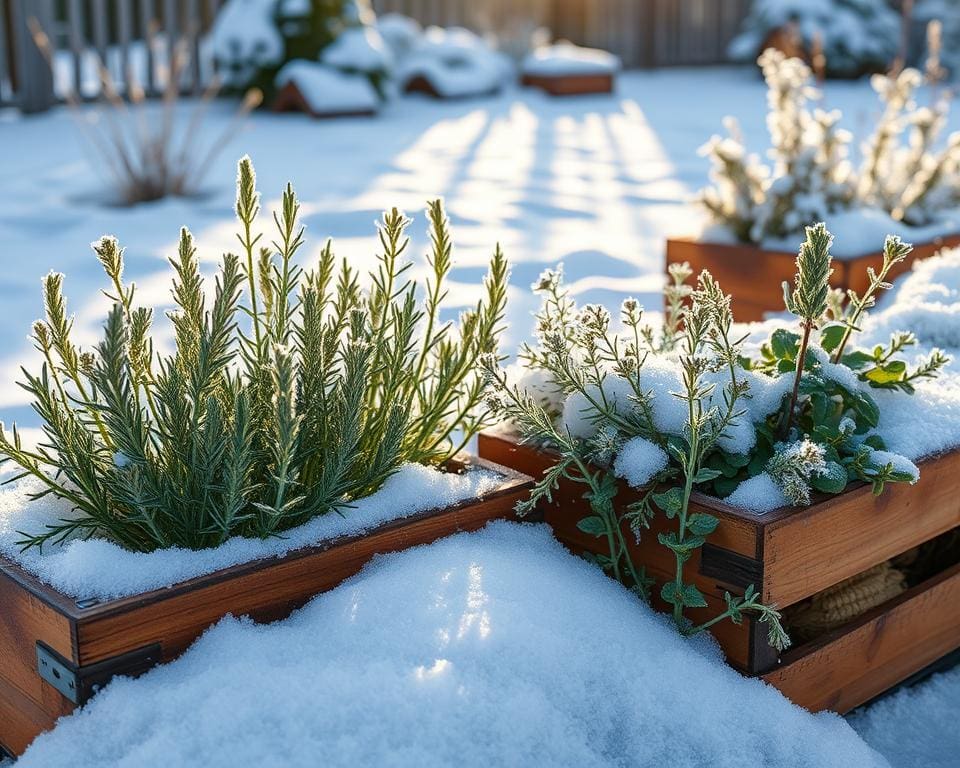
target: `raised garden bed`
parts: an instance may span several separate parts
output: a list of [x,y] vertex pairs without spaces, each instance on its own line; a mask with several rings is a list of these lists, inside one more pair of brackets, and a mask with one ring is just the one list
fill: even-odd
[[280,88],[273,102],[272,108],[274,112],[282,113],[289,112],[302,112],[316,119],[329,119],[341,117],[364,117],[376,115],[376,109],[371,107],[327,110],[314,105],[294,82],[288,82]]
[[[733,299],[733,310],[738,322],[761,321],[766,313],[784,311],[780,288],[784,281],[792,284],[796,271],[796,252],[770,250],[748,244],[728,244],[701,242],[691,238],[670,238],[666,243],[666,268],[673,264],[688,262],[696,275],[705,269],[711,273]],[[832,264],[834,271],[830,283],[835,288],[852,289],[862,294],[869,283],[867,267],[877,268],[882,260],[882,252],[877,251],[848,259],[835,259]],[[924,243],[916,244],[906,259],[893,267],[889,277],[895,278],[909,271],[915,261],[931,256],[941,249],[960,245],[960,234],[951,234]]]
[[[481,459],[468,465],[500,474],[502,481],[493,491],[450,507],[422,512],[383,524],[360,535],[345,536],[287,554],[248,562],[144,594],[104,601],[76,600],[57,591],[6,558],[0,556],[0,726],[0,747],[15,755],[21,753],[38,734],[85,701],[114,675],[137,675],[182,653],[203,631],[226,614],[247,615],[260,623],[283,618],[318,594],[333,588],[362,569],[376,555],[425,544],[460,531],[476,530],[492,520],[512,517],[515,503],[528,495],[532,480],[523,474]],[[466,471],[466,465],[457,461],[447,466],[450,471]]]
[[548,75],[524,74],[521,78],[521,85],[538,88],[553,96],[564,96],[613,93],[614,87],[614,75],[610,73],[598,73],[596,74],[556,74]]
[[[818,500],[807,508],[786,508],[758,516],[695,493],[690,510],[707,512],[721,521],[704,546],[693,554],[685,569],[686,577],[704,594],[708,607],[689,610],[691,620],[700,623],[720,614],[725,607],[724,592],[739,593],[753,583],[764,601],[785,609],[960,525],[960,503],[957,498],[960,450],[920,462],[921,475],[917,485],[893,484],[877,497],[867,485],[853,484],[842,494]],[[768,643],[765,630],[749,615],[740,626],[722,621],[711,629],[731,665],[748,674],[762,676],[803,707],[847,712],[960,646],[960,616],[946,607],[960,601],[960,572],[955,565],[836,630],[779,655]],[[590,511],[581,486],[565,480],[542,512],[558,538],[573,551],[603,554],[603,541],[578,529],[577,522]],[[479,435],[479,454],[536,477],[556,462],[550,454],[519,442],[507,431],[488,431]],[[659,584],[673,579],[673,554],[657,542],[657,533],[670,531],[672,523],[658,514],[638,542],[627,532],[633,557]],[[622,482],[614,504],[627,504],[641,495]],[[655,596],[655,606],[666,608]]]

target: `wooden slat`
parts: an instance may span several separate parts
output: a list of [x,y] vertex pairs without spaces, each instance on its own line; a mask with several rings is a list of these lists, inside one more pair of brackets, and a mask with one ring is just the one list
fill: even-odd
[[920,463],[920,478],[916,485],[889,483],[881,496],[874,496],[866,485],[801,510],[794,511],[765,527],[763,546],[764,576],[763,600],[785,607],[816,593],[960,525],[960,450]]
[[124,84],[124,90],[129,93],[131,84],[130,78],[139,76],[131,70],[131,52],[130,48],[133,37],[133,0],[116,0],[116,12],[118,43],[120,48],[119,73],[120,82]]
[[7,0],[0,0],[0,106],[12,101],[13,92],[10,68],[10,60],[11,50],[9,34],[7,27]]
[[783,666],[763,677],[794,702],[812,711],[829,710],[844,713],[869,700],[960,646],[960,563],[820,640],[783,656]]
[[139,0],[140,26],[140,35],[144,42],[146,53],[146,82],[142,85],[148,93],[153,94],[157,92],[156,71],[156,64],[153,46],[151,45],[152,39],[150,32],[158,20],[154,0]]
[[68,0],[67,10],[68,20],[68,42],[70,47],[73,70],[73,87],[77,97],[82,97],[82,80],[83,76],[82,69],[82,58],[86,43],[85,35],[83,29],[83,9],[82,0]]

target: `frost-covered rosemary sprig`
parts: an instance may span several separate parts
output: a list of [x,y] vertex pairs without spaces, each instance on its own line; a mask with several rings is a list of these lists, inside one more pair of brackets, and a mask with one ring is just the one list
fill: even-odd
[[783,283],[784,302],[788,311],[800,318],[802,331],[800,348],[796,360],[796,371],[790,403],[780,430],[781,437],[786,437],[789,432],[795,410],[811,332],[817,326],[827,310],[829,294],[829,279],[832,273],[830,249],[833,237],[821,222],[806,228],[806,241],[801,245],[796,261],[797,271],[792,293],[788,282]]
[[482,354],[496,355],[505,307],[507,266],[499,247],[491,260],[483,298],[456,323],[440,321],[451,258],[449,224],[439,200],[427,205],[432,247],[426,300],[422,304],[403,260],[409,219],[395,209],[385,213],[379,230],[382,249],[369,291],[361,289],[357,275],[345,261],[339,266],[328,241],[315,268],[304,272],[294,258],[304,241],[296,195],[288,184],[273,222],[276,235],[268,248],[259,226],[260,198],[252,165],[247,157],[239,163],[237,205],[241,255],[225,254],[216,276],[212,300],[207,299],[195,245],[189,230],[182,229],[173,267],[173,350],[157,355],[150,337],[152,310],[137,305],[135,285],[123,283],[123,251],[114,238],[102,238],[93,247],[108,277],[113,304],[95,352],[83,351],[73,343],[60,274],[44,279],[46,318],[34,325],[35,343],[45,358],[39,374],[23,373],[46,437],[36,448],[26,448],[15,425],[11,434],[0,428],[0,460],[20,467],[13,480],[32,475],[41,485],[36,498],[50,494],[69,501],[77,514],[41,531],[23,531],[23,546],[39,546],[77,536],[102,536],[138,552],[174,546],[198,549],[218,545],[231,536],[271,536],[372,493],[405,462],[443,464],[489,419],[475,360]]

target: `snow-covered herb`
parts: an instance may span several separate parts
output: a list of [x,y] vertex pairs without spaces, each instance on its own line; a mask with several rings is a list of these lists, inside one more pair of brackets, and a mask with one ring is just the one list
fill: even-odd
[[455,454],[488,419],[475,360],[482,354],[496,354],[505,305],[507,265],[497,247],[485,283],[485,297],[456,324],[440,320],[452,250],[448,221],[439,200],[427,207],[432,242],[425,299],[421,302],[403,259],[409,221],[397,208],[385,213],[378,232],[382,251],[367,291],[346,261],[339,266],[328,241],[315,268],[305,272],[294,259],[304,242],[297,199],[290,184],[283,192],[281,210],[274,214],[275,238],[268,246],[257,233],[260,199],[250,158],[240,160],[236,206],[241,255],[225,254],[216,278],[212,302],[207,301],[193,237],[182,228],[177,255],[172,258],[174,352],[168,356],[155,353],[150,334],[154,310],[136,304],[135,286],[123,281],[123,250],[112,236],[92,244],[111,284],[105,295],[113,302],[100,344],[84,352],[72,340],[72,324],[62,292],[62,275],[52,273],[44,279],[45,319],[34,324],[34,342],[45,360],[38,375],[24,371],[26,387],[43,422],[44,439],[37,448],[25,447],[15,426],[9,433],[0,426],[0,460],[19,467],[14,477],[35,476],[46,494],[68,500],[79,514],[43,531],[24,531],[22,544],[28,548],[77,536],[104,536],[131,550],[148,551],[174,546],[197,549],[215,546],[235,535],[268,537],[371,494],[405,462],[440,464]]

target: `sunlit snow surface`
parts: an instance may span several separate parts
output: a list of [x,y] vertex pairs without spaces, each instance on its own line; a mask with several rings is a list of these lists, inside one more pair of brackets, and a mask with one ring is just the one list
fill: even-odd
[[212,629],[183,658],[136,681],[117,680],[85,709],[36,742],[17,768],[184,765],[211,768],[234,766],[477,766],[646,766],[865,768],[885,765],[837,715],[810,716],[761,682],[744,678],[718,662],[711,648],[683,641],[669,624],[589,564],[568,554],[544,527],[503,523],[382,560],[333,592],[322,596],[287,621],[264,627],[228,618]]

